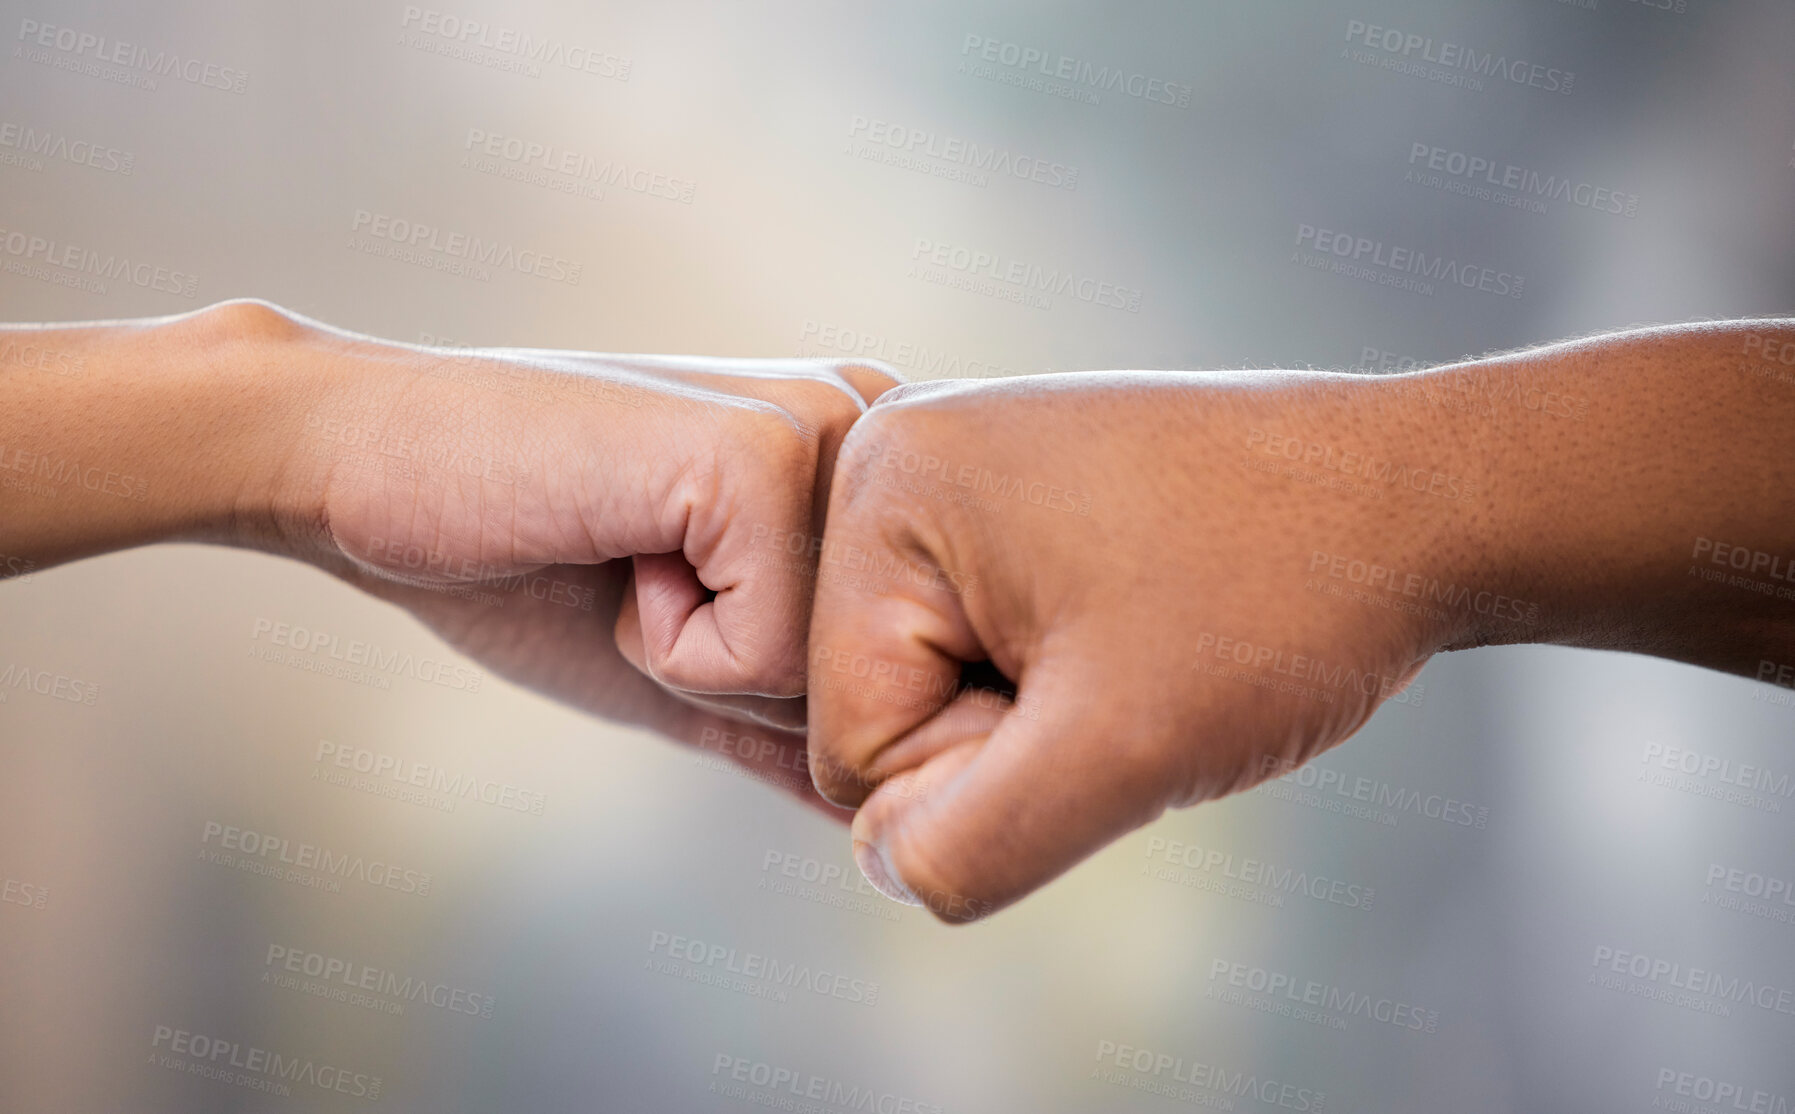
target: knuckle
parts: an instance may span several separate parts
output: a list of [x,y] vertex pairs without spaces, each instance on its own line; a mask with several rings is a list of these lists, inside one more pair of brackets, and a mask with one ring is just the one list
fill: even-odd
[[808,757],[812,781],[820,796],[833,805],[844,808],[858,808],[870,794],[865,781],[837,760],[813,749]]
[[886,532],[899,523],[915,524],[954,512],[952,504],[943,500],[939,468],[954,455],[943,448],[931,413],[915,407],[887,408],[882,401],[874,406],[850,429],[837,455],[831,492],[831,523],[837,513],[854,513],[851,521],[866,529],[875,522]]
[[863,468],[873,465],[888,452],[914,445],[921,440],[921,430],[913,412],[887,405],[882,401],[869,409],[853,426],[842,446],[838,462],[838,469],[846,465]]
[[806,474],[815,467],[819,452],[819,444],[815,431],[807,427],[786,409],[770,404],[744,405],[738,410],[737,442],[749,454],[779,475]]
[[792,699],[805,694],[805,676],[802,663],[793,661],[788,654],[773,654],[755,658],[744,667],[742,682],[750,693],[767,698]]
[[884,411],[896,414],[907,404],[913,406],[918,403],[939,397],[956,388],[958,380],[923,380],[906,382],[900,380],[897,385],[882,394],[875,405],[874,412]]
[[875,767],[879,748],[872,738],[853,726],[837,729],[827,725],[836,719],[837,710],[829,707],[828,687],[812,684],[808,699],[813,713],[810,719],[807,760],[813,781],[824,796],[838,806],[856,808],[865,803],[884,780],[884,774]]
[[671,645],[648,644],[644,648],[644,656],[651,677],[663,686],[678,691],[701,693],[708,687],[699,683],[700,677],[676,653]]
[[797,403],[793,408],[806,423],[834,432],[844,431],[859,418],[864,408],[860,396],[850,384],[837,377],[800,379],[794,383]]

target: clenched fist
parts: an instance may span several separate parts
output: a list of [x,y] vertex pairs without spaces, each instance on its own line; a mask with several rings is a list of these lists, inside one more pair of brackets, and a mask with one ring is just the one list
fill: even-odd
[[1795,611],[1710,569],[1722,538],[1733,555],[1795,552],[1787,508],[1795,477],[1785,449],[1795,398],[1762,371],[1761,352],[1791,335],[1784,321],[1641,330],[1389,378],[1290,372],[1078,374],[904,386],[886,394],[852,430],[840,452],[821,558],[872,570],[855,578],[820,577],[810,643],[810,745],[818,790],[838,804],[855,806],[854,854],[875,885],[959,923],[1015,900],[1160,811],[1234,793],[1289,770],[1347,738],[1442,649],[1534,641],[1652,653],[1764,679],[1795,657]]
[[[1242,790],[1345,739],[1409,679],[1455,627],[1306,590],[1317,555],[1448,578],[1426,517],[1397,513],[1426,500],[1440,520],[1464,516],[1472,504],[1427,490],[1445,469],[1409,441],[1398,463],[1430,473],[1419,487],[1358,477],[1359,463],[1392,451],[1392,431],[1352,418],[1348,402],[1363,388],[1337,381],[1133,374],[1113,376],[1060,375],[998,384],[916,384],[891,393],[851,432],[839,462],[824,550],[865,549],[895,573],[875,593],[822,581],[812,627],[810,709],[819,790],[839,804],[861,806],[853,826],[856,857],[886,893],[922,902],[948,920],[969,920],[1017,898],[1161,811]],[[982,661],[985,684],[962,683]],[[943,569],[940,577],[906,575],[914,568]]]

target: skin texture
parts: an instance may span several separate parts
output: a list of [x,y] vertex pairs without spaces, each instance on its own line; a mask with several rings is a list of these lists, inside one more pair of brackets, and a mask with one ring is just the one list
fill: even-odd
[[37,567],[164,539],[245,545],[303,559],[406,608],[493,671],[586,710],[713,748],[816,805],[803,756],[805,645],[816,563],[808,545],[773,547],[773,540],[816,536],[839,442],[870,401],[897,381],[877,366],[816,361],[607,356],[542,350],[432,350],[347,334],[258,302],[237,302],[162,321],[0,330],[13,352],[66,354],[72,377],[32,366],[5,368],[0,475],[41,485],[0,487],[0,552]]
[[507,350],[445,351],[355,337],[258,303],[229,303],[177,319],[0,331],[0,576],[154,541],[204,539],[303,558],[412,612],[491,670],[583,709],[709,748],[840,820],[851,807],[855,857],[879,888],[958,924],[1001,909],[1163,810],[1240,792],[1345,740],[1441,650],[1534,641],[1647,653],[1795,686],[1795,323],[1755,321],[1640,330],[1392,377],[1280,372],[1074,374],[901,386],[878,366]]
[[[950,922],[972,921],[1010,903],[1164,810],[1222,797],[1286,772],[1347,738],[1441,649],[1535,641],[1646,652],[1769,680],[1795,656],[1795,604],[1693,575],[1713,563],[1704,539],[1795,562],[1795,389],[1755,355],[1795,340],[1787,321],[1629,333],[1416,374],[1378,378],[1310,373],[1126,373],[911,385],[889,392],[854,429],[840,453],[825,546],[859,547],[895,566],[953,569],[970,592],[898,574],[877,600],[819,584],[811,637],[810,740],[823,796],[858,810],[852,828],[856,858],[873,884]],[[986,660],[1015,688],[1014,697],[962,684],[965,665]]]

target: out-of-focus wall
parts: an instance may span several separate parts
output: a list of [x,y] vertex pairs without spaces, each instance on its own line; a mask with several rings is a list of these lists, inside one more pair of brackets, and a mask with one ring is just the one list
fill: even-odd
[[[1657,661],[1541,648],[1450,654],[1343,748],[1244,797],[1163,818],[987,924],[952,932],[863,885],[839,829],[685,750],[569,712],[479,672],[405,615],[299,565],[239,552],[170,546],[93,560],[0,585],[0,662],[94,685],[91,705],[11,688],[0,702],[0,1108],[9,1111],[466,1110],[1441,1111],[1782,1110],[1795,1101],[1795,906],[1760,894],[1795,877],[1795,709],[1784,692]],[[70,320],[171,313],[250,294],[362,332],[433,343],[887,359],[913,378],[1111,368],[1326,367],[1383,371],[1635,323],[1789,313],[1795,289],[1795,8],[1765,0],[1038,4],[646,3],[253,3],[0,2],[0,320]],[[346,680],[263,655],[273,623],[455,663],[480,685],[438,686],[409,673]],[[386,863],[415,885],[252,873],[220,850],[227,827]],[[345,778],[335,754],[505,788],[529,809]],[[464,262],[431,246],[454,233],[546,255],[551,277]],[[1382,265],[1398,247],[1445,257],[1482,284],[1423,280]],[[45,263],[39,239],[133,263],[115,278]],[[253,1047],[310,1065],[287,1077],[220,1067]],[[1077,276],[1067,294],[1007,281],[1011,263]],[[1679,984],[1696,967],[1760,989],[1720,998]],[[1313,983],[1332,1006],[1302,1010],[1271,987]],[[389,973],[352,994],[341,970]],[[739,974],[769,959],[809,975]]]

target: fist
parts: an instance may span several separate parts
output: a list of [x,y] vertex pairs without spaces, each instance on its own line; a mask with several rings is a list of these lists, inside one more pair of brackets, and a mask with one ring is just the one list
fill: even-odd
[[841,450],[830,501],[810,637],[809,704],[813,776],[824,798],[859,809],[852,825],[856,861],[880,890],[961,923],[1003,907],[1164,810],[1238,792],[1304,762],[1350,735],[1415,675],[1431,653],[1466,633],[1458,616],[1426,617],[1325,591],[1334,557],[1440,579],[1461,575],[1446,537],[1473,504],[1438,496],[1362,461],[1450,467],[1369,386],[1341,376],[1129,373],[910,385],[889,392],[850,432]]

